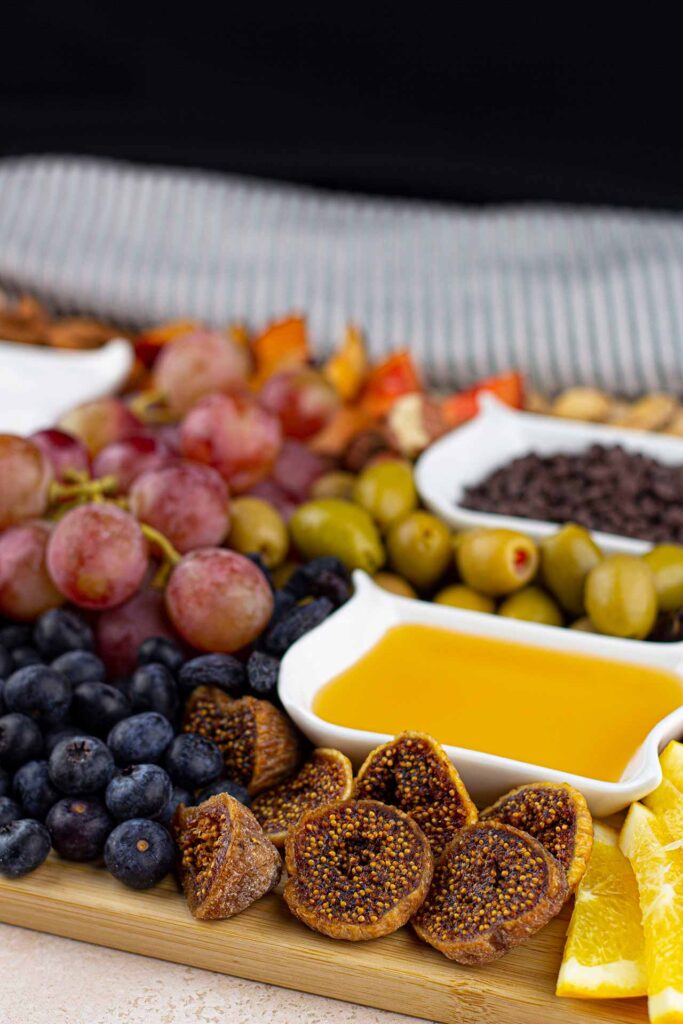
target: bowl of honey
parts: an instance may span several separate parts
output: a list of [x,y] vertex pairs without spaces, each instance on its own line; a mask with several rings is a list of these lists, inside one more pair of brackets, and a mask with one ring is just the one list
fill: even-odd
[[643,645],[595,634],[547,629],[540,625],[403,598],[378,588],[364,572],[354,573],[355,594],[345,606],[289,649],[281,665],[279,691],[284,707],[308,738],[318,746],[336,747],[358,763],[372,749],[403,730],[417,730],[434,736],[444,747],[476,802],[484,805],[514,786],[541,780],[571,783],[584,794],[594,815],[606,816],[653,791],[662,779],[657,755],[667,742],[683,734],[683,662],[678,645]]

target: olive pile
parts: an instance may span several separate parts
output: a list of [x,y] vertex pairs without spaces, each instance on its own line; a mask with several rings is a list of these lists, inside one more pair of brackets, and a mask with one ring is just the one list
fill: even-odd
[[319,497],[298,507],[289,524],[294,545],[305,559],[334,554],[349,568],[363,568],[384,588],[404,596],[419,597],[442,604],[555,626],[564,626],[627,638],[666,641],[683,640],[683,558],[683,546],[661,543],[641,558],[622,554],[604,556],[586,528],[570,521],[538,544],[524,534],[504,529],[478,529],[454,535],[437,517],[419,508],[410,465],[399,460],[388,459],[368,465],[356,478],[338,472],[319,479],[315,490]]

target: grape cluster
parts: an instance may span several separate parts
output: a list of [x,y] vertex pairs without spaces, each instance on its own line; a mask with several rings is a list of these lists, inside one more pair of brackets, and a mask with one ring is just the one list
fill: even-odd
[[152,369],[153,400],[165,411],[160,418],[147,414],[145,402],[107,397],[71,409],[58,424],[26,438],[0,433],[0,873],[15,877],[40,865],[51,848],[67,859],[91,860],[102,856],[114,875],[133,887],[151,886],[169,870],[175,851],[167,827],[176,807],[224,790],[246,802],[247,794],[225,774],[222,755],[210,740],[180,731],[184,704],[198,685],[218,686],[232,696],[249,695],[276,702],[280,659],[289,646],[350,596],[349,578],[342,564],[323,559],[298,568],[276,588],[272,577],[292,555],[286,520],[331,463],[310,449],[307,440],[327,425],[340,406],[336,392],[312,366],[274,373],[258,394],[250,384],[250,353],[221,332],[193,331],[166,345]]

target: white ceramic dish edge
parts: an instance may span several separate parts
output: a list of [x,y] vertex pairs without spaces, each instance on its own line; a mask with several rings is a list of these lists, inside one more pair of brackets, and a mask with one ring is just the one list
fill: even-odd
[[[290,648],[282,662],[278,693],[287,712],[303,732],[315,745],[336,747],[358,764],[374,747],[388,740],[391,736],[333,725],[319,718],[312,710],[314,696],[325,683],[355,662],[379,640],[389,627],[402,623],[420,623],[473,634],[560,650],[568,650],[561,630],[398,597],[377,587],[364,572],[354,572],[355,593],[348,603]],[[605,782],[459,747],[445,746],[446,752],[459,771],[474,800],[482,807],[516,785],[542,780],[571,783],[585,795],[594,816],[607,816],[650,793],[662,781],[658,755],[668,741],[683,734],[683,705],[652,728],[619,782]],[[585,633],[572,633],[572,651],[676,672],[683,677],[683,661],[678,645],[648,645]],[[606,742],[610,734],[606,725]]]
[[[415,468],[416,485],[425,504],[454,528],[492,527],[518,530],[538,539],[550,535],[559,528],[558,523],[468,510],[459,505],[465,487],[478,482],[512,459],[533,451],[543,454],[560,451],[581,451],[593,444],[620,445],[630,451],[641,452],[664,463],[683,464],[683,439],[637,430],[623,429],[600,424],[578,422],[528,413],[510,408],[486,392],[480,397],[478,414],[468,423],[446,435],[428,448],[418,461]],[[652,546],[649,542],[601,532],[592,532],[597,544],[606,552],[643,553]]]
[[84,402],[114,393],[124,382],[132,366],[134,357],[132,347],[128,341],[117,337],[98,349],[89,351],[60,350],[0,341],[0,431],[25,434],[50,426],[71,408]]

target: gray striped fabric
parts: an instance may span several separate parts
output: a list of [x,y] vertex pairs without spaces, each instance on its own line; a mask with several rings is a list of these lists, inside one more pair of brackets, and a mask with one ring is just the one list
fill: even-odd
[[502,207],[480,210],[322,194],[315,191],[205,173],[142,168],[91,159],[40,157],[0,161],[0,286],[35,293],[59,310],[88,312],[137,324],[190,315],[218,325],[236,318],[258,325],[294,310],[308,313],[315,348],[323,353],[339,338],[343,324],[350,319],[366,328],[374,356],[400,345],[410,345],[435,382],[464,385],[483,375],[514,366],[523,368],[537,386],[550,390],[573,383],[591,383],[627,393],[660,387],[683,390],[683,216],[545,207]]

